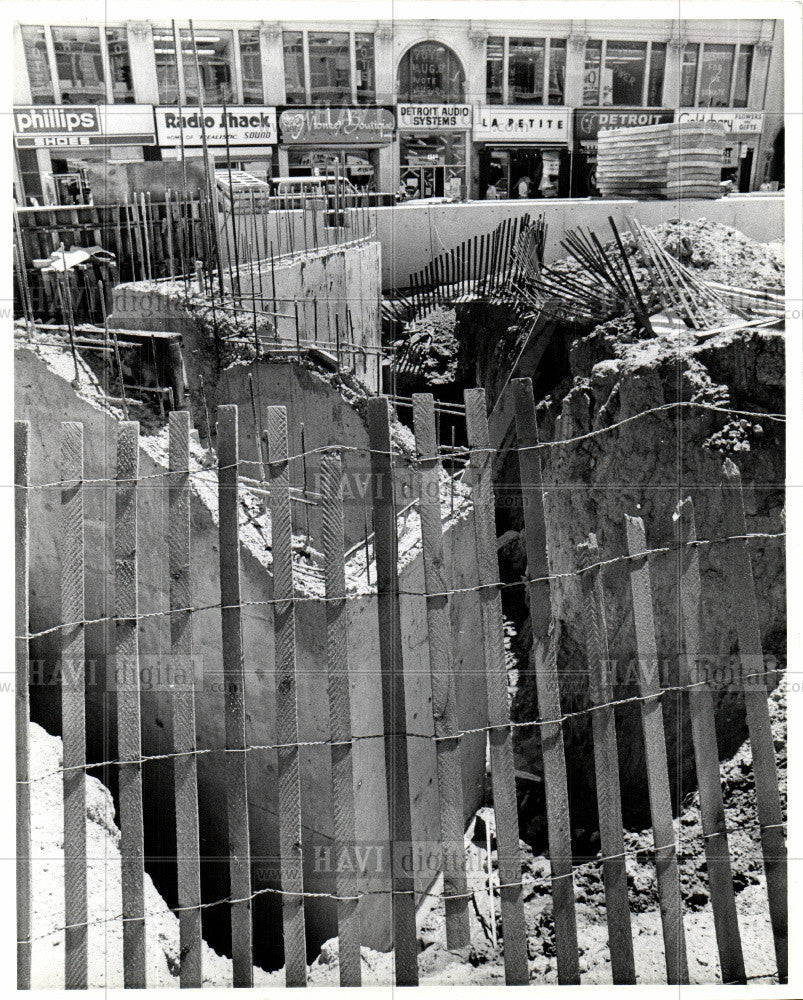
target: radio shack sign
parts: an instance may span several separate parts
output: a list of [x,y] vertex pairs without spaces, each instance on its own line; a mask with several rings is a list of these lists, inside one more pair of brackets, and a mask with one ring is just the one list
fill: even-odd
[[569,108],[537,108],[530,110],[520,107],[491,106],[475,108],[473,139],[479,141],[511,141],[564,143],[568,142],[569,123]]
[[157,133],[160,146],[171,147],[179,146],[196,147],[203,145],[205,129],[207,145],[215,147],[226,146],[227,139],[230,146],[256,145],[260,146],[277,144],[276,107],[234,106],[229,107],[215,106],[205,108],[202,116],[199,111],[185,109],[179,115],[177,107],[162,107],[155,108]]
[[120,145],[156,145],[152,105],[60,105],[14,106],[13,115],[15,143],[18,148],[67,148]]
[[400,104],[396,106],[399,130],[425,130],[448,131],[469,130],[472,126],[472,109],[470,105],[460,104]]
[[661,108],[581,108],[575,110],[574,137],[577,142],[595,142],[600,131],[622,128],[640,127],[670,122],[674,120],[675,111]]
[[285,107],[279,114],[280,137],[282,145],[350,144],[363,145],[387,145],[392,141],[395,127],[395,118],[391,109],[384,107],[333,107],[316,106],[312,107]]

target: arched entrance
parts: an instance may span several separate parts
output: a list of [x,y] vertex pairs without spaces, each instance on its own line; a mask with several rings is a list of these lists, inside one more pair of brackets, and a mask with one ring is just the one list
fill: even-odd
[[[459,127],[453,130],[418,128],[400,131],[400,183],[409,198],[452,197],[458,198],[466,196],[466,173],[468,129]],[[418,119],[443,119],[446,112],[465,101],[465,73],[461,61],[450,47],[438,41],[428,40],[414,45],[403,54],[397,70],[397,99],[399,104],[416,105],[423,113]],[[471,121],[463,119],[465,125]]]

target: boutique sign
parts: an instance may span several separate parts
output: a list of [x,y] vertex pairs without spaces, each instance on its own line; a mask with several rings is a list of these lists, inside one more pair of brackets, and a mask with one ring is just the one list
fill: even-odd
[[538,108],[528,109],[520,107],[491,106],[475,108],[473,138],[477,141],[494,141],[555,142],[563,143],[568,142],[570,112],[568,108]]
[[350,144],[361,145],[387,145],[392,141],[395,128],[395,118],[391,109],[384,107],[316,107],[286,107],[281,110],[279,116],[280,141],[282,145]]
[[447,131],[469,130],[472,126],[472,109],[470,105],[462,104],[400,104],[396,107],[399,130],[424,130]]
[[189,147],[203,146],[204,130],[207,145],[216,147],[225,146],[227,141],[231,146],[256,145],[271,145],[277,143],[276,107],[234,106],[228,107],[216,106],[205,108],[203,115],[198,111],[183,108],[181,113],[174,107],[155,107],[156,126],[160,146],[171,147],[183,145]]

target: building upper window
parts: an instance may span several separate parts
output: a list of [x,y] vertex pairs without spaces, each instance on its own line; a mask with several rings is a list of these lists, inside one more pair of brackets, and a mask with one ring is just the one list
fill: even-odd
[[310,31],[308,35],[309,55],[310,95],[312,103],[323,104],[349,103],[351,99],[349,32],[320,33]]
[[306,104],[306,88],[304,64],[303,35],[301,31],[283,31],[283,40],[285,81],[285,96],[287,104]]
[[657,42],[649,46],[647,42],[624,40],[590,40],[586,44],[583,86],[583,104],[606,106],[654,106],[662,103],[666,50],[666,43]]
[[171,105],[179,103],[179,80],[174,34],[170,31],[154,29],[153,34],[157,79],[160,105]]
[[564,103],[566,55],[566,39],[529,38],[515,37],[507,38],[495,36],[487,39],[486,54],[486,98],[489,104],[543,104],[560,105]]
[[126,28],[114,28],[106,27],[106,41],[108,49],[111,89],[111,95],[113,103],[135,103],[131,63],[128,46],[127,33]]
[[374,36],[370,33],[356,33],[355,38],[355,45],[356,87],[358,103],[373,103],[376,99],[374,47]]
[[[182,29],[180,33],[185,87],[185,99],[187,104],[197,104],[200,96],[205,104],[226,104],[235,102],[233,82],[232,56],[233,40],[232,32],[227,30],[194,30],[195,46],[190,29]],[[199,95],[198,80],[198,70],[200,73],[203,93]]]
[[465,100],[465,78],[462,65],[453,51],[443,44],[431,41],[416,44],[405,53],[399,65],[398,78],[398,98],[399,102],[438,101],[451,101],[457,102]]
[[263,100],[263,83],[259,32],[255,30],[239,30],[239,42],[243,100],[243,104],[261,104]]
[[753,59],[753,46],[706,42],[688,44],[684,47],[681,71],[681,83],[679,105],[683,107],[747,107]]
[[52,33],[61,102],[67,104],[106,103],[106,91],[99,28],[52,27]]
[[53,88],[44,30],[42,26],[22,26],[21,31],[29,78],[32,103],[37,104],[52,104],[54,100]]

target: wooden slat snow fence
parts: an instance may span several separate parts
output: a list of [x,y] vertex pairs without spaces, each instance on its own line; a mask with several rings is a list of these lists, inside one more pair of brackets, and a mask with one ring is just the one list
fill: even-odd
[[[31,987],[32,881],[28,739],[28,553],[38,527],[27,519],[30,492],[47,486],[60,490],[62,620],[44,631],[59,634],[63,661],[65,984],[73,988],[87,987],[87,846],[84,826],[86,753],[84,676],[86,484],[108,484],[114,491],[115,608],[108,620],[122,672],[117,668],[119,811],[121,829],[125,986],[143,988],[146,984],[145,939],[150,914],[144,909],[143,783],[149,780],[139,736],[138,635],[139,612],[137,573],[142,560],[162,557],[138,548],[139,428],[135,422],[119,423],[116,467],[106,480],[85,468],[83,424],[61,423],[61,466],[55,483],[30,483],[27,421],[15,424],[17,844],[18,984]],[[219,750],[227,771],[230,894],[216,903],[201,905],[196,755],[210,750],[197,744],[192,665],[193,582],[201,571],[192,561],[189,414],[170,414],[168,468],[163,474],[170,520],[165,547],[173,670],[182,667],[182,683],[172,684],[173,723],[167,755],[174,763],[181,986],[203,984],[200,911],[211,904],[228,910],[232,928],[234,986],[253,984],[253,940],[277,929],[254,926],[244,689],[245,671],[238,525],[240,477],[236,406],[218,409],[219,572],[225,682],[225,746]],[[495,526],[492,461],[484,390],[465,391],[469,462],[464,479],[471,489],[482,641],[477,671],[488,705],[486,726],[495,814],[505,981],[512,985],[535,981],[526,929],[516,789]],[[425,586],[419,596],[428,626],[435,750],[432,779],[440,802],[445,944],[456,951],[469,945],[469,903],[472,893],[464,856],[460,720],[455,697],[449,610],[453,584],[444,551],[439,489],[441,472],[432,396],[421,394],[413,400]],[[275,677],[277,721],[280,887],[287,984],[306,985],[305,914],[322,893],[305,891],[302,857],[295,617],[290,501],[300,467],[288,453],[286,408],[269,408],[265,484],[272,520]],[[692,501],[686,498],[677,510],[678,598],[684,642],[679,684],[672,691],[689,699],[706,863],[723,982],[745,982],[715,732],[712,693],[699,669],[702,587]],[[727,461],[723,474],[722,543],[729,572],[755,776],[756,796],[778,980],[787,977],[786,848],[739,472]],[[387,786],[391,844],[412,842],[405,680],[399,606],[397,513],[401,471],[392,444],[389,399],[377,396],[368,405],[377,601]],[[600,821],[600,858],[614,983],[636,982],[623,831],[612,679],[609,672],[603,559],[593,534],[576,553],[575,574],[584,594],[590,713]],[[617,556],[629,569],[638,660],[641,715],[668,983],[688,982],[679,850],[672,818],[647,540],[642,518],[626,517],[628,551]],[[344,572],[342,465],[334,447],[324,458],[321,481],[329,714],[335,844],[348,846],[358,834],[353,782],[348,601]],[[538,643],[532,652],[540,718],[515,722],[541,733],[558,977],[560,984],[581,982],[564,736],[557,666],[558,623],[554,621],[549,644]],[[516,378],[508,388],[515,417],[528,561],[533,566],[543,529],[528,498],[542,492],[540,443],[530,380]],[[417,984],[416,885],[408,870],[392,865],[388,892],[392,893],[392,937],[397,985]],[[359,986],[361,873],[339,872],[335,892],[342,986]]]

